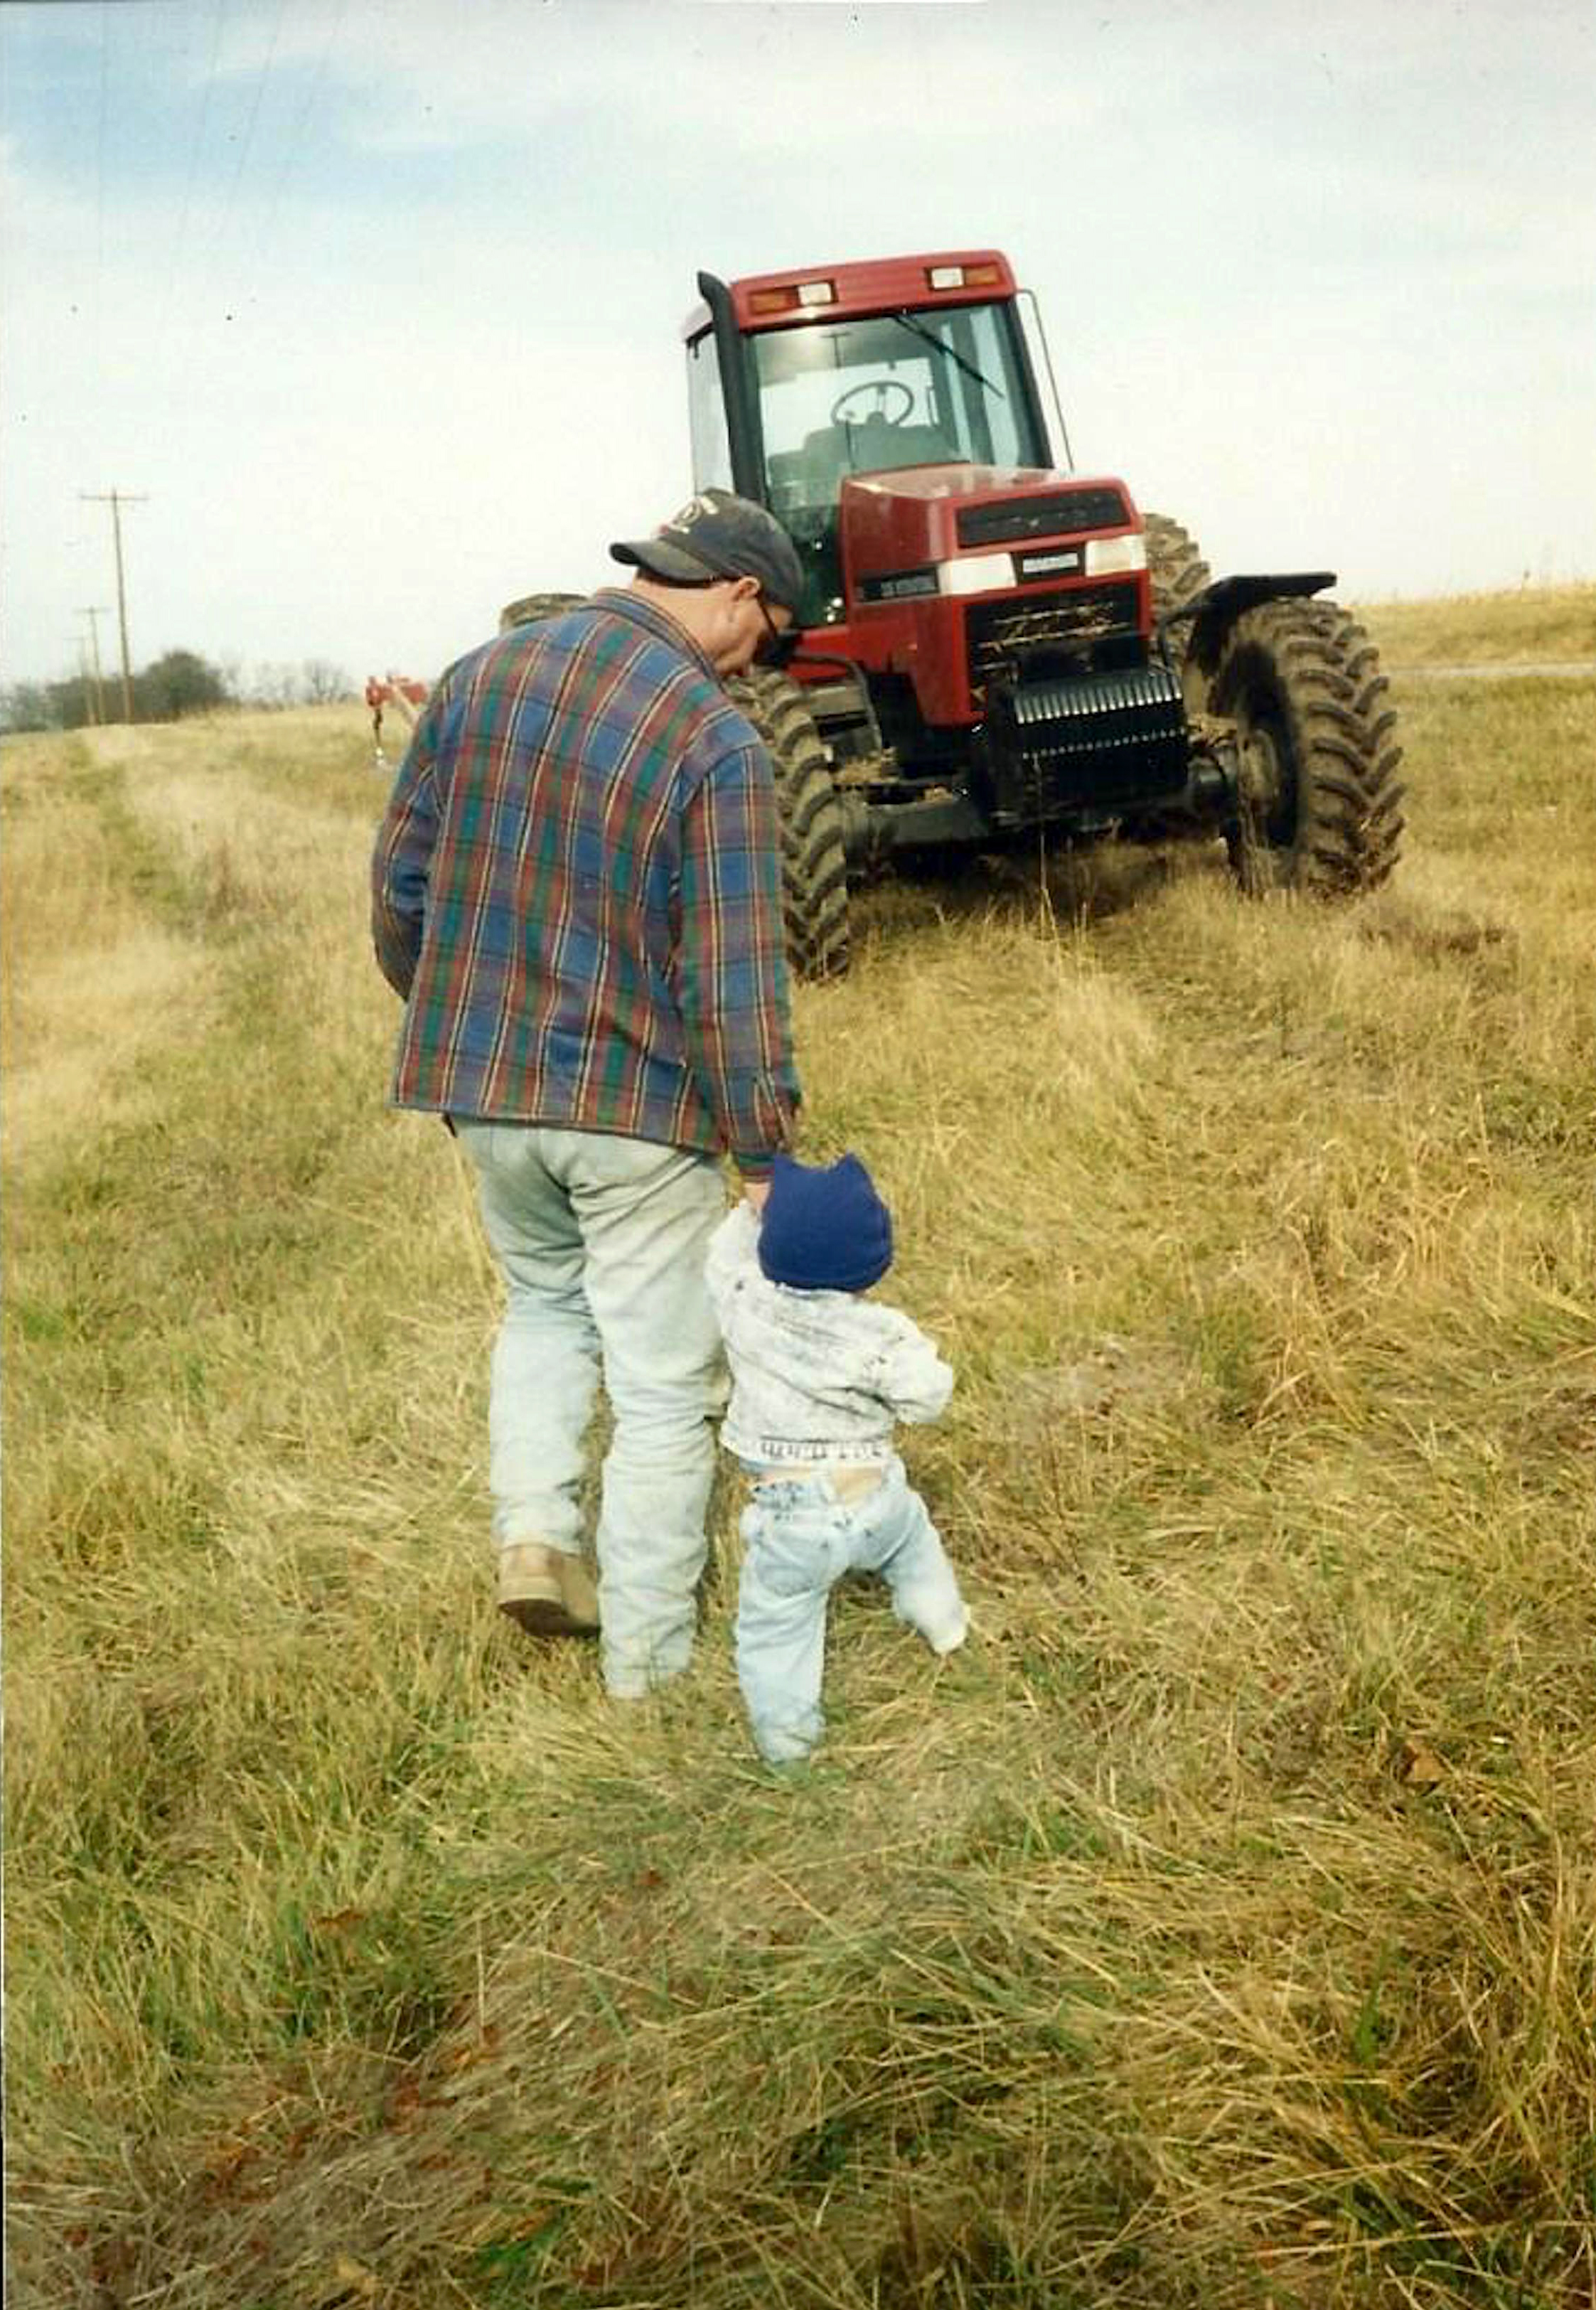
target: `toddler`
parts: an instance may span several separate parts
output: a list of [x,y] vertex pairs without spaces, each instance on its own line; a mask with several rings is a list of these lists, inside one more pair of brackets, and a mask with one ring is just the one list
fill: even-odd
[[929,1341],[904,1314],[863,1297],[891,1264],[891,1220],[863,1165],[852,1154],[822,1169],[778,1155],[762,1214],[745,1200],[730,1211],[711,1238],[707,1272],[731,1365],[732,1392],[721,1440],[750,1473],[753,1492],[740,1523],[744,1548],[735,1635],[737,1672],[760,1753],[776,1764],[804,1758],[820,1736],[826,1605],[832,1585],[848,1569],[879,1571],[889,1588],[896,1613],[942,1655],[964,1642],[968,1617],[941,1541],[893,1447],[894,1420],[932,1421],[947,1404],[954,1376]]

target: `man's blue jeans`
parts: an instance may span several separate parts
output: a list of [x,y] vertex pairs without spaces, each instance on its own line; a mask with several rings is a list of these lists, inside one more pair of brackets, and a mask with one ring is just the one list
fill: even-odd
[[727,1206],[721,1172],[712,1158],[628,1137],[455,1117],[455,1128],[478,1172],[483,1224],[507,1284],[507,1307],[491,1358],[489,1472],[498,1545],[530,1541],[577,1553],[582,1540],[578,1499],[586,1431],[601,1373],[614,1419],[613,1440],[603,1468],[597,1543],[604,1680],[614,1695],[633,1698],[685,1669],[691,1651],[716,1450],[712,1421],[725,1400],[719,1333],[703,1277],[707,1240]]
[[843,1500],[831,1479],[820,1471],[758,1483],[740,1521],[743,1554],[735,1636],[737,1672],[757,1742],[767,1760],[780,1763],[802,1759],[820,1738],[827,1607],[830,1588],[849,1569],[879,1573],[888,1584],[896,1614],[941,1654],[955,1648],[964,1638],[968,1619],[952,1568],[922,1498],[908,1484],[902,1461],[894,1455],[874,1489],[854,1499]]

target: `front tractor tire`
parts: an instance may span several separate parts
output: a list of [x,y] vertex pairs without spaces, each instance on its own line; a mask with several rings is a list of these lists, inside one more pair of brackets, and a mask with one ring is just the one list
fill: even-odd
[[[1193,538],[1179,523],[1157,513],[1145,513],[1143,522],[1154,625],[1173,612],[1185,609],[1201,595],[1210,582],[1210,570]],[[1192,638],[1193,621],[1184,617],[1167,630],[1166,638],[1171,663],[1177,673],[1181,670]]]
[[1385,883],[1398,860],[1403,825],[1395,716],[1375,647],[1358,624],[1335,604],[1297,598],[1267,603],[1239,614],[1220,645],[1210,690],[1210,710],[1235,725],[1241,806],[1226,836],[1232,868],[1243,888],[1254,895],[1285,888],[1327,899],[1349,899]]
[[760,735],[773,767],[781,827],[784,930],[788,964],[795,977],[807,980],[835,978],[846,973],[849,960],[849,908],[843,813],[828,758],[801,685],[777,671],[756,668],[727,683],[728,692]]

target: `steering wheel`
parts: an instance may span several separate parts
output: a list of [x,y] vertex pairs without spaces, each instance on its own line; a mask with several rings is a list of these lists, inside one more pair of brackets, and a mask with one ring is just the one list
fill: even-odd
[[[847,425],[862,423],[873,415],[894,427],[905,424],[913,412],[915,397],[912,388],[898,378],[886,378],[860,383],[841,394],[829,411],[832,424]],[[849,414],[850,405],[864,396],[873,396],[876,407],[855,417]],[[894,395],[901,396],[901,404],[889,416],[888,402]]]

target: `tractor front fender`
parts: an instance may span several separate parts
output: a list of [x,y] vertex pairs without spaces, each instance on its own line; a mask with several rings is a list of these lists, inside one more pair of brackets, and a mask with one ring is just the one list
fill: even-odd
[[[1310,597],[1335,585],[1335,572],[1314,571],[1303,573],[1233,575],[1214,581],[1161,623],[1191,621],[1191,633],[1184,657],[1188,704],[1199,708],[1206,704],[1206,690],[1219,664],[1228,637],[1237,618],[1247,611],[1271,601]],[[1201,696],[1193,698],[1193,687],[1200,690]]]

